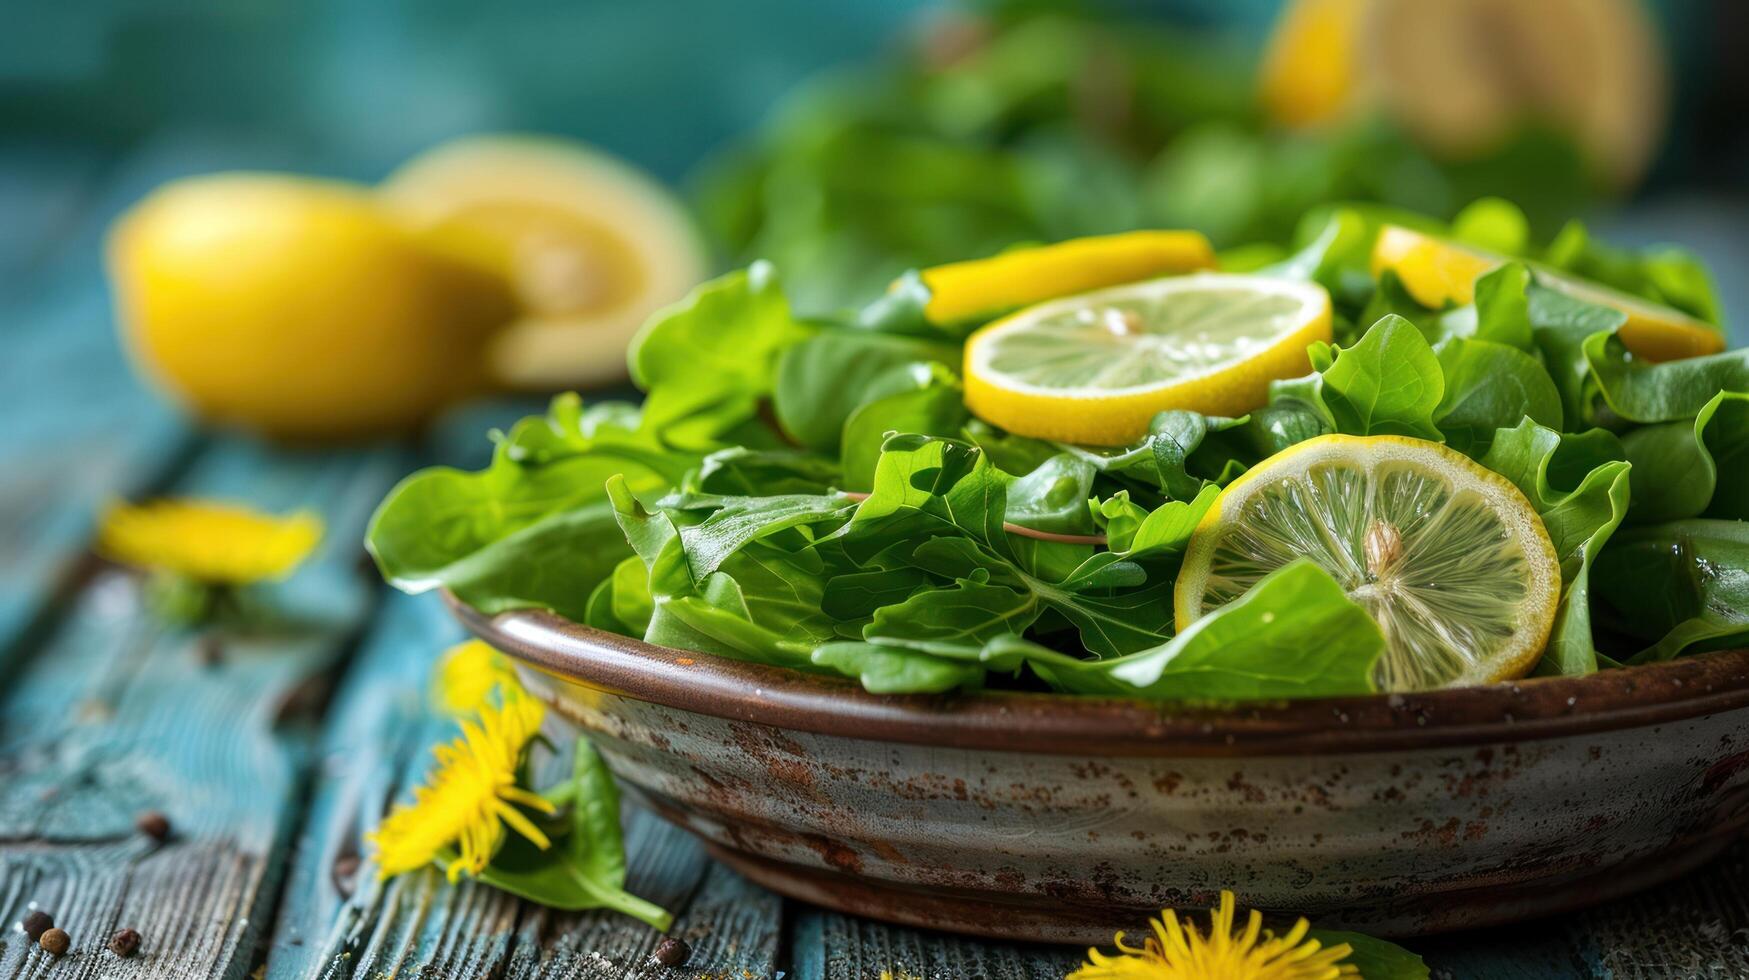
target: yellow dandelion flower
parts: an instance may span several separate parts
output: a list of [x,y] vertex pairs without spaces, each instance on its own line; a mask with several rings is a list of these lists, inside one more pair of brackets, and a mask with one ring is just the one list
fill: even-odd
[[548,814],[555,812],[553,804],[515,783],[523,752],[538,731],[544,712],[540,702],[518,693],[506,692],[503,706],[481,705],[477,721],[463,721],[461,737],[433,749],[437,762],[424,785],[415,789],[413,802],[398,804],[367,839],[376,849],[380,875],[385,878],[431,864],[445,849],[454,847],[460,856],[445,868],[452,882],[464,873],[477,874],[485,868],[503,840],[506,824],[543,850],[551,844],[547,836],[516,807],[520,805]]
[[282,517],[265,514],[241,506],[189,499],[166,499],[136,505],[118,501],[110,505],[100,519],[97,542],[99,551],[112,560],[150,570],[173,573],[213,586],[232,586],[283,578],[307,557],[323,537],[323,524],[317,516],[305,511]]
[[1153,933],[1141,947],[1125,946],[1122,931],[1113,938],[1119,953],[1109,956],[1095,949],[1088,950],[1089,963],[1070,975],[1068,980],[1330,980],[1360,976],[1356,967],[1341,962],[1353,952],[1347,944],[1325,947],[1316,939],[1308,938],[1309,924],[1303,917],[1282,937],[1262,928],[1262,914],[1251,909],[1243,932],[1234,933],[1235,901],[1232,891],[1222,891],[1219,906],[1212,912],[1209,932],[1205,937],[1190,921],[1181,922],[1172,910],[1163,910],[1161,918],[1152,920]]
[[523,693],[520,682],[512,666],[504,655],[482,641],[470,640],[453,646],[445,652],[436,672],[434,698],[444,712],[457,717],[472,715],[492,703],[493,690],[503,690],[502,698]]

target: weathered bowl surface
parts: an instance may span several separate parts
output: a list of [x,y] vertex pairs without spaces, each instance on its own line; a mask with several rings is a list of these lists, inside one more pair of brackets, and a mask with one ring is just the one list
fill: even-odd
[[615,772],[646,804],[702,837],[719,857],[774,891],[857,914],[934,928],[1032,940],[1099,943],[1164,906],[1207,906],[1221,888],[1233,888],[1248,905],[1384,935],[1405,935],[1497,924],[1602,901],[1674,876],[1710,858],[1749,823],[1749,651],[1718,652],[1661,665],[1417,695],[1304,701],[1225,712],[1184,710],[1136,701],[999,693],[945,697],[876,697],[847,682],[654,646],[534,612],[485,617],[451,601],[473,632],[523,661],[525,680],[565,719],[590,734]]

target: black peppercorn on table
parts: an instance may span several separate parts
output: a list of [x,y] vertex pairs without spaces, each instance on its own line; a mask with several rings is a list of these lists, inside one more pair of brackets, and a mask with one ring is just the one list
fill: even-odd
[[[285,161],[284,147],[247,149],[167,136],[119,164],[72,154],[0,154],[0,338],[0,780],[0,977],[921,977],[1058,977],[1081,961],[1081,950],[983,942],[856,919],[780,899],[710,861],[698,842],[640,809],[625,812],[631,890],[676,912],[673,934],[691,947],[683,967],[651,961],[661,937],[643,924],[607,912],[557,913],[427,871],[380,883],[360,850],[360,830],[425,769],[429,746],[453,731],[430,707],[425,678],[437,653],[462,637],[437,601],[391,594],[362,560],[359,542],[372,505],[408,469],[434,460],[477,466],[488,447],[474,434],[528,406],[479,407],[413,442],[322,453],[284,451],[195,430],[135,382],[114,342],[99,261],[101,232],[115,213],[159,181],[193,171]],[[107,500],[153,493],[227,499],[275,512],[307,507],[321,513],[328,531],[319,553],[274,596],[290,615],[270,629],[196,634],[163,626],[145,606],[138,577],[89,557],[95,516]],[[1508,930],[1408,942],[1440,977],[1533,979],[1749,977],[1749,850],[1739,847],[1711,869],[1629,901]],[[32,911],[48,915],[69,941],[58,957],[23,930]],[[1720,227],[1747,225],[1740,213],[1714,216]]]

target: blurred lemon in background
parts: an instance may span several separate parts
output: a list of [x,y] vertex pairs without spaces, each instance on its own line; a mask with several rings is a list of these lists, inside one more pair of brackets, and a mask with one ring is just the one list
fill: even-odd
[[505,284],[455,256],[443,243],[423,238],[382,208],[368,189],[337,182],[241,172],[180,180],[157,190],[118,220],[107,245],[119,324],[138,365],[177,401],[202,418],[293,440],[319,440],[356,437],[406,429],[449,401],[481,388],[481,351],[489,335],[513,316],[514,305]]
[[1265,56],[1260,78],[1261,100],[1273,119],[1292,126],[1320,125],[1364,111],[1380,111],[1409,131],[1422,145],[1450,160],[1486,155],[1527,126],[1544,126],[1577,140],[1600,182],[1618,188],[1630,187],[1646,172],[1663,128],[1667,83],[1656,34],[1646,11],[1634,0],[1293,0],[1285,6]]
[[648,315],[678,299],[707,274],[707,254],[687,212],[662,186],[630,166],[581,144],[549,138],[521,136],[479,136],[457,140],[422,155],[398,170],[379,188],[384,202],[414,225],[433,234],[511,284],[523,313],[488,345],[488,368],[499,382],[519,387],[550,388],[621,381],[627,375],[624,348]]

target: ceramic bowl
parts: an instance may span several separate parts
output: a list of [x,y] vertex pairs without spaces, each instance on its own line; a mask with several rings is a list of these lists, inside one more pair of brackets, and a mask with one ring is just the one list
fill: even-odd
[[846,681],[647,644],[532,611],[487,617],[451,600],[456,615],[478,636],[517,658],[526,682],[564,722],[589,735],[628,790],[752,880],[791,897],[879,919],[979,935],[1096,944],[1163,907],[1206,907],[1223,887],[1254,908],[1311,916],[1322,925],[1402,936],[1504,923],[1603,901],[1678,875],[1715,855],[1749,824],[1749,650],[1713,653],[1658,665],[1437,692],[1300,701],[1211,713],[1134,700],[994,692],[956,696],[876,696]]

